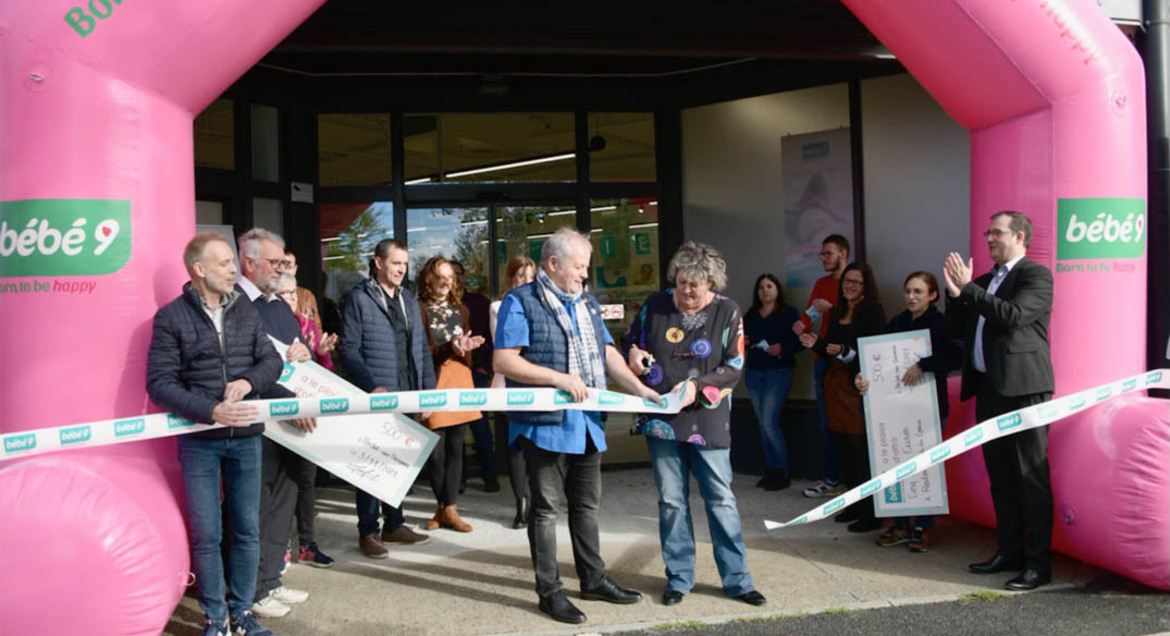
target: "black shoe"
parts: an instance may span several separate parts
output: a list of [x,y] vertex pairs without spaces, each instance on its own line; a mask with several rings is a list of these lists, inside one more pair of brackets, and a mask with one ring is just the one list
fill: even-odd
[[860,533],[869,532],[881,529],[883,526],[882,521],[876,518],[872,518],[868,519],[859,519],[850,524],[847,528],[848,531],[852,533]]
[[545,598],[541,598],[538,605],[539,610],[559,622],[574,624],[580,624],[586,622],[586,616],[566,598],[562,592],[557,592]]
[[665,606],[672,606],[681,603],[684,597],[684,593],[671,589],[667,589],[662,596],[662,601]]
[[766,604],[766,599],[762,594],[755,590],[753,590],[740,595],[734,598],[754,606],[761,606]]
[[642,597],[639,592],[625,589],[619,586],[606,576],[598,586],[588,590],[582,590],[580,595],[583,600],[599,600],[616,604],[633,604],[639,602]]
[[1025,569],[1016,577],[1006,582],[1005,587],[1010,590],[1024,591],[1025,590],[1031,590],[1047,584],[1051,581],[1050,571],[1040,571],[1030,567]]
[[516,514],[512,526],[513,529],[521,529],[527,527],[527,519],[529,512],[529,505],[527,497],[522,497],[516,501]]
[[755,484],[755,487],[759,488],[763,488],[767,482],[767,472],[765,472],[765,475],[760,478]]
[[970,564],[968,568],[970,572],[980,574],[990,574],[1005,571],[1018,571],[1023,569],[1023,562],[1017,559],[1010,559],[998,552],[986,561],[977,563]]
[[769,473],[767,480],[763,487],[765,491],[778,491],[788,488],[791,484],[790,479],[784,471],[780,470],[774,470]]
[[848,508],[837,515],[832,519],[837,523],[850,523],[855,521],[858,519],[856,510]]
[[492,493],[498,492],[501,487],[497,476],[493,475],[488,475],[483,478],[484,482],[484,488],[485,492]]

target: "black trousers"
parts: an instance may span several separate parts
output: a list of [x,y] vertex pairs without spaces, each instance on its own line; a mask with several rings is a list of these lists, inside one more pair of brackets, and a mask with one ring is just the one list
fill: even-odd
[[256,586],[255,601],[261,600],[272,590],[280,586],[280,572],[288,545],[297,499],[297,487],[294,478],[299,456],[264,437],[262,444],[262,479],[260,501],[260,563]]
[[293,478],[298,490],[295,512],[299,546],[304,547],[316,541],[315,534],[316,483],[317,465],[302,457],[293,455]]
[[[1022,559],[1027,567],[1047,572],[1051,563],[1051,538],[1053,530],[1053,503],[1047,454],[1048,427],[1039,427],[1019,432],[987,443],[982,446],[996,516],[999,553],[1010,559]],[[981,422],[1012,411],[1050,400],[1051,393],[1016,396],[1001,396],[984,377],[980,374],[976,396],[976,418]]]
[[563,589],[557,558],[556,533],[557,520],[562,494],[567,501],[569,529],[576,570],[582,589],[599,587],[605,576],[605,565],[600,553],[598,511],[601,493],[601,454],[589,439],[584,454],[579,455],[547,451],[538,447],[526,438],[519,438],[526,460],[532,498],[528,528],[528,536],[535,573],[537,593],[542,599]]
[[464,438],[468,424],[461,424],[434,430],[440,437],[433,450],[428,465],[428,472],[430,483],[438,503],[446,505],[455,505],[457,502],[463,467]]
[[[512,448],[509,444],[507,457],[509,477],[513,494],[517,501],[529,496],[529,487],[526,463],[524,457],[524,452],[522,448]],[[497,412],[494,417],[496,418],[496,436],[503,440],[508,440],[509,427],[506,415],[502,412]]]
[[[842,481],[849,490],[855,488],[872,479],[867,439],[866,433],[854,434],[834,432],[834,436],[839,454],[839,463]],[[874,497],[868,496],[852,505],[855,520],[865,522],[875,520]]]

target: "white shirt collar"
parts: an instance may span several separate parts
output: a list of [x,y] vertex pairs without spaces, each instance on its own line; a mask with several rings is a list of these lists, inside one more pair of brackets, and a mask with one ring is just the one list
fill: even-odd
[[[1026,256],[1026,254],[1022,254],[1003,265],[1004,273],[1005,276]],[[998,271],[999,267],[1002,267],[997,264],[993,269],[993,271]]]
[[241,275],[238,280],[237,283],[245,293],[249,300],[254,302],[257,298],[264,295],[253,282],[245,276]]

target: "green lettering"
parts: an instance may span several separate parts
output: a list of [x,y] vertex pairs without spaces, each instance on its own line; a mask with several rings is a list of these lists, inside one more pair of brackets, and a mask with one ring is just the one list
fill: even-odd
[[[89,5],[90,11],[93,16],[103,20],[109,17],[112,13],[112,7],[109,0],[90,0]],[[97,8],[104,7],[104,13]]]
[[74,7],[65,14],[64,18],[67,23],[72,28],[83,38],[93,31],[95,24],[94,19],[85,13],[83,9],[79,7]]

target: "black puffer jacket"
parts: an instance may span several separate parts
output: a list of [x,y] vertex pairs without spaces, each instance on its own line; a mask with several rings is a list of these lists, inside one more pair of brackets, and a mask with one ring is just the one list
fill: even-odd
[[[342,324],[338,346],[338,352],[345,369],[349,372],[351,381],[362,390],[368,392],[379,386],[391,392],[409,389],[398,385],[398,359],[395,333],[388,314],[379,300],[380,291],[376,282],[367,280],[360,283],[345,296],[342,309]],[[422,325],[419,305],[415,297],[403,287],[397,292],[402,294],[410,337],[406,349],[415,362],[416,382],[420,390],[435,389],[436,377],[430,351]]]
[[[261,326],[258,312],[245,296],[239,294],[223,311],[227,355],[223,355],[212,319],[203,310],[197,290],[188,282],[183,288],[183,294],[160,309],[155,316],[147,366],[147,391],[152,400],[162,408],[196,422],[211,423],[213,409],[222,399],[227,382],[242,378],[248,380],[253,389],[246,399],[254,398],[274,385],[280,376],[283,366],[279,355]],[[244,428],[226,428],[196,433],[201,437],[218,438],[254,436],[264,432],[263,422]]]

